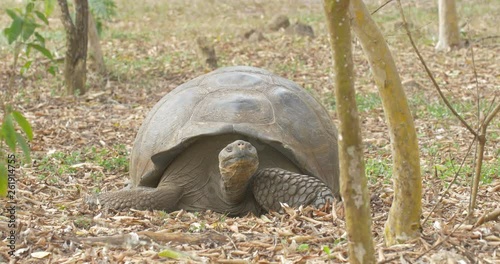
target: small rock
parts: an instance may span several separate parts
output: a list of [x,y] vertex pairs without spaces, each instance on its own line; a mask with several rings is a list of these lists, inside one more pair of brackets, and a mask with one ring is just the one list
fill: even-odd
[[217,64],[217,59],[215,51],[213,44],[209,41],[207,37],[201,36],[203,37],[197,37],[196,41],[197,43],[200,59],[210,67],[210,68],[215,69],[218,67]]
[[278,15],[274,17],[268,25],[268,28],[273,31],[277,31],[281,29],[282,28],[286,28],[290,26],[290,22],[288,17],[284,15]]
[[256,42],[260,41],[267,40],[264,36],[262,32],[258,30],[252,29],[244,33],[244,38],[250,41],[251,42]]
[[293,25],[287,28],[286,31],[287,34],[292,34],[302,36],[306,36],[312,38],[314,38],[315,37],[314,32],[311,26],[308,25],[300,22],[298,22]]

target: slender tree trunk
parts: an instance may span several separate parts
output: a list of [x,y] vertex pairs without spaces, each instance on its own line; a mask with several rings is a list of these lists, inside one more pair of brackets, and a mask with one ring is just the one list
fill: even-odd
[[330,36],[330,42],[333,53],[334,83],[337,102],[337,113],[340,119],[339,136],[340,184],[342,197],[345,205],[346,223],[349,244],[349,263],[375,263],[374,248],[371,232],[371,223],[370,202],[366,178],[359,118],[355,100],[354,79],[351,46],[351,36],[349,19],[347,15],[350,0],[324,0],[324,5]]
[[493,111],[488,115],[483,123],[480,128],[480,133],[478,137],[477,155],[475,172],[473,181],[472,186],[471,196],[469,206],[469,210],[468,212],[469,216],[472,216],[476,205],[477,196],[481,174],[484,152],[486,141],[486,136],[487,128],[490,123],[494,118],[496,114],[500,113],[500,104],[497,104]]
[[404,242],[418,236],[420,228],[422,189],[418,143],[412,116],[408,106],[407,100],[391,53],[380,30],[372,19],[366,7],[361,0],[351,0],[350,11],[351,23],[353,30],[358,38],[367,57],[376,83],[378,87],[389,129],[393,162],[394,200],[385,227],[385,241],[387,245],[391,245]]
[[89,46],[90,50],[91,56],[93,59],[95,64],[96,70],[99,74],[104,75],[107,73],[106,68],[100,43],[100,40],[95,21],[91,12],[89,12],[88,25]]
[[88,19],[89,15],[88,0],[75,0],[75,23],[71,18],[67,2],[66,0],[57,0],[61,9],[62,15],[61,19],[66,32],[67,49],[65,59],[65,66],[64,75],[67,95],[81,95],[86,93],[86,63],[88,39]]
[[456,10],[455,0],[438,0],[439,18],[439,38],[438,42],[436,46],[436,50],[446,50],[460,45],[460,41],[458,23],[458,18]]

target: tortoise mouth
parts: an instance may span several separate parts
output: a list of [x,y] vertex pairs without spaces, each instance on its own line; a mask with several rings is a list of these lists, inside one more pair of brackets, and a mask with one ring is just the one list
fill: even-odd
[[241,153],[236,156],[225,157],[225,158],[220,161],[220,165],[221,167],[242,166],[252,166],[258,162],[257,157],[253,155]]

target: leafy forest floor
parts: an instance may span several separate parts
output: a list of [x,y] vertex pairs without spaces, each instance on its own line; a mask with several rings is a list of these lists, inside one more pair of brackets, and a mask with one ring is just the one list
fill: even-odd
[[[149,109],[165,94],[185,81],[209,71],[200,61],[196,51],[196,37],[205,36],[214,43],[220,66],[249,65],[264,68],[298,83],[312,93],[330,110],[333,120],[337,123],[331,78],[331,58],[321,0],[255,1],[247,2],[214,0],[168,1],[145,1],[117,0],[117,14],[105,24],[101,43],[110,74],[104,77],[93,71],[91,59],[88,77],[89,94],[76,98],[62,96],[62,72],[53,76],[46,73],[46,63],[40,57],[23,77],[16,77],[15,107],[24,113],[33,126],[35,137],[31,143],[33,164],[17,169],[17,240],[15,258],[8,256],[8,229],[5,207],[0,207],[0,262],[37,263],[128,263],[177,262],[198,263],[345,263],[348,259],[343,208],[337,203],[330,213],[311,208],[289,209],[283,214],[271,213],[258,217],[251,215],[236,219],[212,212],[182,212],[138,211],[116,212],[88,206],[84,198],[90,194],[121,189],[126,185],[128,177],[128,158],[136,132]],[[358,106],[360,110],[365,148],[366,169],[372,199],[373,233],[378,261],[389,263],[500,263],[500,223],[498,219],[473,227],[478,218],[500,207],[500,115],[489,127],[477,207],[472,221],[466,220],[475,155],[465,156],[473,138],[441,101],[411,47],[402,27],[395,0],[374,14],[389,44],[400,72],[415,120],[420,146],[424,194],[423,192],[422,237],[398,246],[386,247],[383,241],[383,230],[392,198],[390,144],[382,108],[369,68],[358,42],[353,41]],[[462,35],[473,47],[438,53],[434,49],[438,25],[436,1],[405,1],[405,10],[418,46],[446,95],[466,121],[477,127],[477,99],[483,113],[489,109],[493,98],[500,99],[500,52],[498,19],[500,1],[458,1]],[[293,22],[299,21],[313,26],[315,38],[264,30],[275,14],[286,14]],[[48,46],[59,57],[64,55],[64,34],[56,12],[50,18],[50,27],[42,30]],[[0,83],[2,92],[11,72],[12,48],[0,37]],[[264,41],[247,40],[243,35],[250,29],[263,29]],[[1,1],[1,9],[19,5],[18,1]],[[368,1],[370,10],[375,10],[383,1]],[[8,17],[2,10],[0,25],[7,25]],[[454,176],[464,158],[464,166],[453,183]]]

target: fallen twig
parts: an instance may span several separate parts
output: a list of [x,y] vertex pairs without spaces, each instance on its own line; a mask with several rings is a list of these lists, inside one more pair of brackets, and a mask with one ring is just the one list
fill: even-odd
[[500,216],[500,208],[498,208],[492,212],[488,214],[488,213],[483,214],[476,222],[473,226],[473,228],[475,228],[487,222],[495,220],[499,218]]

